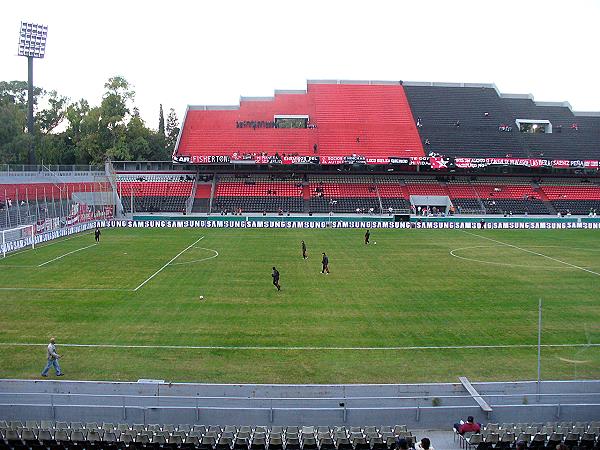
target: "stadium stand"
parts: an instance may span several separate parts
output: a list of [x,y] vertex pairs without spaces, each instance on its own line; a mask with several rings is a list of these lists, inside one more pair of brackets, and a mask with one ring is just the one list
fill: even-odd
[[[273,98],[242,98],[239,107],[188,107],[175,156],[204,157],[225,155],[240,159],[247,155],[260,156],[289,155],[312,156],[349,156],[357,154],[365,157],[410,156],[423,156],[423,150],[403,88],[399,83],[363,84],[339,84],[335,82],[308,82],[307,91],[278,91]],[[272,128],[278,117],[299,117],[306,118],[305,126],[298,128]],[[240,128],[239,123],[249,124]]]
[[129,212],[133,211],[138,212],[181,212],[186,210],[186,203],[190,197],[195,184],[195,176],[185,174],[119,174],[117,182],[117,189],[125,211]]
[[[227,425],[115,423],[42,421],[28,420],[24,422],[0,420],[0,448],[10,450],[33,449],[45,449],[62,450],[95,448],[112,449],[144,449],[264,450],[394,450],[399,438],[405,438],[411,446],[418,440],[417,434],[404,425],[384,426],[273,426]],[[456,434],[461,447],[483,449],[513,449],[517,441],[524,441],[529,449],[554,449],[561,443],[574,450],[593,450],[599,447],[600,422],[565,422],[528,423],[486,423],[479,433]]]
[[65,199],[69,198],[73,193],[82,192],[95,192],[98,188],[97,183],[71,183],[67,182],[58,184],[54,183],[26,183],[0,184],[0,201],[3,202],[10,200],[13,202],[18,201],[42,200]]
[[512,125],[517,119],[548,120],[552,125],[552,133],[519,133],[526,153],[532,157],[575,159],[593,159],[598,157],[600,137],[600,116],[574,114],[567,103],[535,103],[531,97],[515,96],[504,96],[501,100],[505,107],[512,115]]
[[598,437],[600,433],[600,422],[557,422],[535,423],[487,423],[482,429],[480,433],[467,433],[458,436],[461,443],[465,448],[487,449],[496,448],[506,449],[515,448],[516,442],[523,441],[528,449],[556,449],[558,445],[563,444],[569,449],[588,450],[597,449],[600,444]]
[[596,184],[586,183],[581,183],[578,185],[555,185],[547,183],[541,183],[541,191],[548,199],[557,211],[563,214],[587,215],[594,212],[600,212],[600,186]]
[[379,213],[381,209],[381,203],[380,203],[376,185],[372,177],[362,176],[309,176],[310,204],[309,208],[311,212],[359,212],[372,212]]
[[[243,175],[219,175],[212,179],[199,181],[193,185],[188,181],[159,182],[155,181],[120,181],[121,197],[126,210],[130,210],[130,195],[134,193],[134,210],[140,212],[181,212],[190,196],[193,205],[191,211],[198,213],[239,213],[240,208],[242,212],[259,213],[363,213],[386,214],[390,212],[408,212],[418,205],[410,203],[413,196],[433,196],[449,198],[457,213],[468,214],[524,214],[545,215],[557,213],[587,215],[595,210],[600,212],[600,185],[590,182],[573,185],[572,179],[561,179],[567,181],[542,181],[537,177],[465,177],[403,176],[377,175],[308,175],[280,174],[274,175],[247,174]],[[160,196],[160,192],[165,192],[169,184],[174,187],[169,188],[168,195]]]
[[19,421],[2,421],[0,423],[0,448],[13,450],[49,448],[55,450],[86,449],[90,448],[119,449],[128,448],[226,450],[301,450],[386,450],[395,448],[397,439],[402,437],[412,444],[417,438],[405,425],[349,427],[339,426],[251,426],[180,424],[151,424],[58,422],[50,421],[28,421],[24,424]]
[[303,186],[301,180],[293,180],[288,177],[281,179],[274,179],[275,177],[263,177],[257,176],[233,177],[222,176],[218,181],[214,201],[213,212],[236,212],[241,208],[242,212],[303,212]]
[[419,131],[426,154],[432,152],[446,156],[467,157],[505,157],[509,154],[515,157],[526,157],[527,153],[522,146],[515,127],[509,132],[499,130],[499,124],[514,124],[512,115],[506,108],[494,87],[436,86],[424,83],[405,83],[404,88],[414,116],[420,123]]

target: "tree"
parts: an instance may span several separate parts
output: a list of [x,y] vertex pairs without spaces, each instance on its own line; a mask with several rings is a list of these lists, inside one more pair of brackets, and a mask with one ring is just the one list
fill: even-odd
[[159,111],[159,118],[158,133],[163,136],[165,136],[165,123],[163,111],[163,106],[164,105],[160,104]]
[[55,90],[48,92],[48,108],[43,110],[38,113],[36,120],[39,129],[42,133],[47,134],[51,132],[62,122],[66,115],[69,98],[59,95]]
[[177,139],[180,131],[179,122],[175,110],[171,108],[168,115],[167,119],[166,128],[166,151],[167,149],[170,156],[173,153]]
[[[24,81],[2,81],[0,84],[0,104],[5,104],[9,103],[25,107],[27,106],[28,92],[28,83]],[[37,104],[37,99],[45,93],[44,90],[38,87],[34,87],[34,104]]]

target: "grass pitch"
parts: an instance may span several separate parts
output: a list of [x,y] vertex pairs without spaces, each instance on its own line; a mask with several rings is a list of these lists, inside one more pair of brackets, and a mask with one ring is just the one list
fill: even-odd
[[[93,245],[93,234],[80,235],[16,254],[0,261],[0,347],[3,354],[0,378],[37,378],[45,362],[45,347],[13,344],[46,344],[50,336],[55,336],[67,379],[132,380],[151,378],[179,381],[248,383],[389,383],[454,381],[463,374],[474,380],[536,379],[538,299],[543,299],[543,344],[542,357],[543,379],[600,378],[600,239],[592,230],[472,230],[373,230],[370,245],[363,245],[364,230],[105,229],[100,245]],[[281,293],[271,283],[271,267],[276,265],[281,274]],[[321,275],[321,251],[329,254],[331,275]],[[307,242],[309,259],[302,260],[300,240]]]

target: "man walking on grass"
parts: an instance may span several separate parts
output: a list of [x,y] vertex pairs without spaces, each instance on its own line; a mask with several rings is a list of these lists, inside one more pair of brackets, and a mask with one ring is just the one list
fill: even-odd
[[280,287],[279,280],[280,276],[279,271],[275,268],[277,267],[273,267],[272,277],[273,279],[273,284],[277,289],[279,292],[281,289],[281,285]]
[[62,376],[65,374],[61,370],[59,365],[58,360],[61,356],[56,352],[55,339],[56,338],[52,337],[48,345],[47,350],[47,364],[41,374],[42,377],[46,377],[51,367],[53,366],[56,372],[56,376]]
[[320,273],[325,274],[323,273],[330,274],[328,265],[329,263],[329,259],[327,255],[323,252],[322,255],[322,272]]

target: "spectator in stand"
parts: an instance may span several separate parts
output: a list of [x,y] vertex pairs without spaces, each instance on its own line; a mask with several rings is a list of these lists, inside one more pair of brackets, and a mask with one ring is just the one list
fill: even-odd
[[466,422],[461,421],[461,423],[455,423],[453,428],[461,435],[463,435],[468,432],[477,433],[481,432],[481,427],[479,423],[474,422],[474,417],[469,415]]
[[430,145],[430,140],[427,138],[425,141],[425,145]]
[[576,123],[574,123],[571,125],[571,129],[575,130],[573,131],[578,131],[578,124]]
[[419,117],[418,117],[416,122],[416,126],[419,128],[421,128],[423,126],[422,123],[422,119]]
[[423,437],[420,442],[416,443],[415,448],[417,450],[434,450],[434,448],[431,444],[430,439],[426,437]]
[[409,445],[407,440],[403,437],[399,437],[397,440],[397,444],[396,448],[399,450],[407,450],[409,449]]
[[527,448],[527,444],[525,441],[521,440],[520,440],[516,443],[515,450],[526,450]]
[[461,124],[460,125],[460,120],[457,120],[455,123],[455,127],[459,128]]

